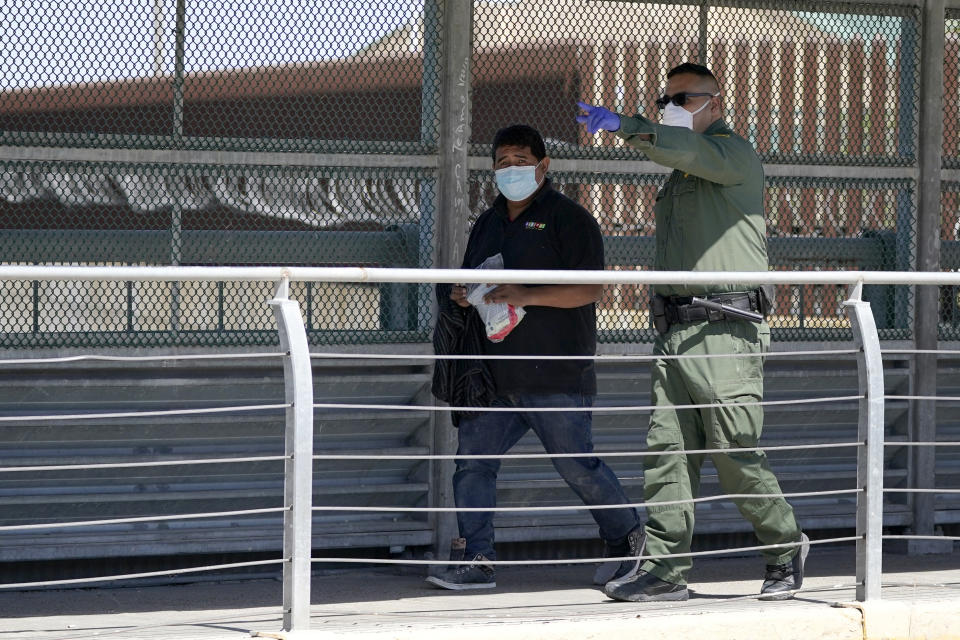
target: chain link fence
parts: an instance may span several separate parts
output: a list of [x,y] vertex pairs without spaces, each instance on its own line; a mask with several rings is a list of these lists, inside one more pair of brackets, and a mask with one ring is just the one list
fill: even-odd
[[5,36],[3,70],[5,89],[0,96],[1,144],[84,147],[276,151],[415,153],[437,146],[438,34],[442,4],[379,0],[342,0],[314,4],[291,0],[259,4],[240,1],[182,0],[83,0],[69,3],[28,0],[8,9],[0,20]]
[[[653,101],[662,91],[667,69],[688,59],[708,64],[720,78],[727,122],[753,142],[766,163],[770,268],[910,270],[916,263],[917,167],[921,68],[923,48],[920,7],[908,2],[671,2],[548,0],[475,0],[471,22],[460,33],[446,25],[447,2],[433,0],[246,3],[197,0],[55,3],[25,0],[0,18],[5,37],[0,98],[0,259],[9,264],[250,264],[432,266],[443,215],[437,206],[446,150],[440,145],[445,38],[471,38],[469,104],[471,172],[459,177],[468,191],[470,216],[477,216],[497,194],[485,164],[496,129],[522,121],[544,132],[560,188],[586,206],[601,223],[610,269],[650,268],[652,256],[652,203],[665,174],[612,135],[591,136],[575,119],[578,99],[658,119]],[[189,285],[5,282],[0,307],[0,347],[187,345],[250,345],[275,340],[261,303],[272,291],[254,284]],[[312,342],[326,344],[428,340],[433,293],[424,287],[317,284],[292,291],[303,305]],[[836,287],[780,287],[771,325],[777,340],[835,340],[849,335]],[[944,68],[943,169],[960,169],[960,8],[947,10]],[[601,339],[608,342],[648,341],[647,292],[612,286],[599,307]],[[868,291],[884,339],[909,338],[914,310],[908,289],[889,287]],[[942,269],[958,268],[958,182],[946,179],[941,199]],[[950,339],[960,330],[957,291],[941,292],[941,335]],[[589,160],[598,170],[577,169]]]
[[[231,265],[372,266],[430,268],[435,192],[433,173],[422,169],[313,168],[56,162],[7,162],[0,173],[0,243],[6,264]],[[57,342],[81,345],[263,344],[276,341],[274,319],[263,301],[273,296],[272,286],[261,283],[195,283],[3,282],[0,331],[7,346],[44,346]],[[301,304],[315,341],[366,342],[425,336],[430,320],[427,286],[398,284],[300,284],[290,292]]]
[[[513,3],[477,2],[474,33],[474,79],[482,86],[484,79],[511,91],[476,90],[474,114],[486,116],[482,125],[474,125],[474,142],[489,141],[500,122],[527,121],[548,136],[571,144],[559,149],[558,157],[643,158],[617,139],[601,134],[593,136],[575,122],[577,99],[660,120],[654,101],[660,95],[669,69],[688,60],[709,65],[720,81],[728,123],[753,142],[767,163],[905,165],[914,158],[919,54],[917,8],[845,3],[841,12],[831,3],[738,2],[664,3],[556,0],[544,3],[527,0]],[[785,10],[788,5],[815,11]]]
[[[944,64],[944,128],[943,167],[950,169],[960,169],[960,8],[946,10],[947,26],[947,37]],[[954,180],[948,180],[943,183],[941,199],[941,269],[949,271],[960,270],[960,175]],[[943,339],[955,340],[960,338],[960,287],[940,287],[940,334]]]

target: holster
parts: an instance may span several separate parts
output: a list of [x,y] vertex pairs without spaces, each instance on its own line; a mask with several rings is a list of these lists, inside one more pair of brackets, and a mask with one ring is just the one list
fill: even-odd
[[661,334],[665,334],[669,328],[670,323],[666,314],[666,298],[655,294],[651,299],[651,317],[654,329]]
[[667,333],[671,325],[705,321],[714,322],[725,320],[745,320],[753,322],[762,322],[764,316],[772,307],[772,286],[769,291],[754,289],[749,291],[707,295],[703,297],[695,296],[674,296],[666,297],[656,294],[652,296],[650,305],[652,323],[657,332],[662,335]]
[[776,290],[774,285],[769,284],[759,286],[760,300],[760,312],[765,316],[771,313],[775,307],[775,298]]

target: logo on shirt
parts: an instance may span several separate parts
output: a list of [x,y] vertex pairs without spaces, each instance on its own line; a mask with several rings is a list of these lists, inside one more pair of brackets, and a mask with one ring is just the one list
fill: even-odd
[[544,230],[546,226],[545,223],[541,223],[529,221],[525,223],[525,229],[536,230],[540,231]]

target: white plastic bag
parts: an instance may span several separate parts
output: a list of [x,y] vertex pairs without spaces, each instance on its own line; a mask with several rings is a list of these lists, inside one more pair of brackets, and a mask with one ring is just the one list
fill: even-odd
[[[487,336],[491,342],[501,342],[523,318],[525,314],[524,308],[504,303],[484,303],[483,297],[498,286],[494,284],[475,284],[467,284],[467,301],[476,308],[484,323]],[[476,268],[480,269],[504,269],[502,255],[498,253],[488,258]]]

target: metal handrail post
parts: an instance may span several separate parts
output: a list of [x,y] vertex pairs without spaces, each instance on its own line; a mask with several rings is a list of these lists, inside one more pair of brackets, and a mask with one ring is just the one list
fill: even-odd
[[283,551],[283,630],[288,632],[309,631],[311,574],[313,417],[313,380],[306,331],[298,302],[288,298],[289,280],[283,279],[278,285],[274,299],[269,302],[277,320],[281,346],[285,352],[284,363],[285,401],[290,405],[286,410],[285,437],[284,504],[288,509],[284,512]]
[[857,466],[857,485],[862,491],[857,494],[856,527],[857,538],[856,547],[856,599],[861,602],[881,600],[882,554],[884,436],[884,387],[882,357],[876,325],[869,304],[861,299],[862,282],[851,287],[849,299],[844,303],[852,325],[854,341],[860,350],[858,357],[858,375],[861,398],[859,407],[858,440],[866,443],[858,449]]
[[[461,264],[470,216],[470,145],[473,102],[471,98],[473,50],[473,0],[428,0],[424,6],[437,5],[442,16],[441,37],[443,41],[440,63],[441,73],[440,82],[437,215],[434,231],[435,243],[435,264],[441,268],[456,268]],[[439,460],[431,463],[430,488],[430,502],[434,507],[453,506],[452,481],[455,464],[449,460]],[[439,454],[453,454],[457,448],[456,432],[450,421],[450,413],[433,415],[432,421],[432,452]],[[437,513],[434,517],[434,547],[438,558],[449,557],[450,541],[459,535],[455,513]]]
[[[926,0],[922,5],[922,29],[920,75],[919,128],[916,235],[916,271],[937,272],[941,270],[941,207],[944,118],[944,67],[946,18],[944,0]],[[937,402],[926,398],[937,396],[938,358],[931,352],[938,349],[941,289],[934,286],[916,286],[915,291],[913,345],[919,352],[913,358],[913,395],[923,398],[911,401],[909,434],[915,442],[937,440]],[[936,463],[937,449],[933,447],[914,447],[910,453],[908,487],[931,490],[936,487]],[[919,492],[911,495],[912,534],[931,536],[936,534],[936,493]],[[949,551],[952,545],[932,540],[911,540],[907,544],[909,554]]]

